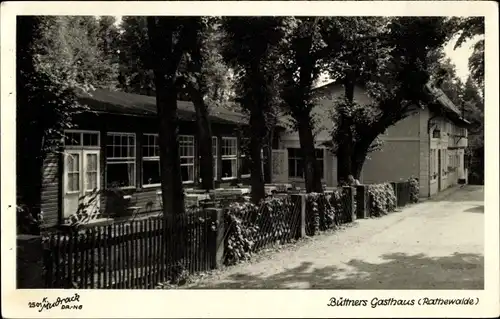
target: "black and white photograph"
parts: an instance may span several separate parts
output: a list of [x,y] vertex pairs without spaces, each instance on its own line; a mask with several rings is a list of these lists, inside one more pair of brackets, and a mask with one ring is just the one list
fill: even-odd
[[[248,14],[233,1],[234,15],[218,12],[171,15],[165,1],[157,12],[141,13],[139,2],[131,6],[139,10],[120,12],[120,3],[100,13],[99,5],[79,12],[70,2],[62,2],[64,14],[13,14],[14,29],[7,31],[2,23],[2,47],[8,32],[14,46],[9,77],[2,61],[2,84],[10,80],[9,89],[2,89],[2,104],[12,109],[8,136],[2,119],[2,156],[7,142],[14,153],[2,163],[2,224],[7,213],[15,222],[8,239],[2,226],[2,253],[8,249],[16,272],[7,274],[17,290],[43,292],[14,306],[33,316],[60,314],[79,317],[87,310],[84,295],[95,290],[112,295],[128,289],[132,301],[145,290],[173,294],[190,292],[207,294],[269,291],[267,299],[292,291],[303,291],[305,296],[292,302],[306,302],[308,291],[324,292],[310,309],[322,308],[322,316],[337,316],[336,311],[373,310],[400,308],[409,315],[419,307],[428,311],[451,305],[457,314],[474,306],[497,305],[487,313],[498,314],[498,301],[482,301],[478,295],[487,289],[498,300],[498,260],[485,266],[486,242],[498,250],[498,198],[486,205],[485,192],[498,194],[498,147],[498,128],[487,125],[496,137],[487,136],[491,155],[485,156],[486,109],[498,109],[498,92],[486,81],[485,68],[498,84],[498,65],[485,63],[487,47],[498,47],[498,30],[492,44],[485,34],[488,23],[498,25],[484,14],[418,14],[391,14],[388,2],[386,14],[335,13],[334,6],[320,14]],[[3,201],[7,176],[14,176],[8,199]],[[222,296],[210,302],[213,307],[228,307]],[[266,12],[266,0],[253,3]],[[231,316],[253,316],[242,310]],[[186,312],[197,306],[184,304]],[[445,291],[461,293],[433,295]],[[483,1],[469,1],[471,7]]]

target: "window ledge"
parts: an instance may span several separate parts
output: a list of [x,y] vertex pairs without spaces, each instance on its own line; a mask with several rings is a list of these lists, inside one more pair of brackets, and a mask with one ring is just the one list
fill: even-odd
[[242,178],[250,178],[251,176],[251,174],[245,174],[240,176]]
[[124,187],[105,187],[108,189],[114,188],[115,189],[126,190],[130,190],[134,189],[138,190],[140,189],[135,186],[126,186]]
[[235,180],[238,178],[236,177],[225,177],[221,178],[222,181],[226,181]]
[[161,187],[161,183],[156,183],[158,184],[144,184],[143,187],[144,188],[146,189],[153,188]]

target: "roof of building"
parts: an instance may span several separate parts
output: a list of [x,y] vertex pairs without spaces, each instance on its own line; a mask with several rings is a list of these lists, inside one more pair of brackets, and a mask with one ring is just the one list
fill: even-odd
[[[433,107],[438,107],[441,111],[454,120],[457,120],[465,123],[470,124],[466,119],[462,117],[462,113],[460,110],[449,98],[441,89],[436,87],[430,83],[429,83],[424,86],[427,91],[438,103],[431,103]],[[338,82],[330,79],[315,87],[314,90],[319,92],[327,87],[334,85],[339,85]]]
[[[110,91],[101,89],[97,89],[87,93],[80,93],[79,96],[80,103],[87,105],[92,111],[100,113],[116,114],[134,116],[154,117],[157,113],[156,104],[156,98],[152,96],[141,95],[115,91]],[[209,107],[209,113],[210,119],[212,123],[227,124],[248,124],[245,114],[222,107]],[[196,116],[194,106],[192,102],[184,101],[177,101],[178,113],[179,119],[183,121],[196,121]]]
[[466,124],[470,124],[470,122],[464,118],[460,110],[449,98],[441,89],[436,87],[429,83],[426,84],[426,88],[431,95],[439,102],[438,106],[440,107],[441,111],[445,113],[450,117],[455,120],[461,121]]

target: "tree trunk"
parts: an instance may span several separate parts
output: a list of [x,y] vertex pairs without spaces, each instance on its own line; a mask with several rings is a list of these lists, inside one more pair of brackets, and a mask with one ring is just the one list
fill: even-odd
[[198,148],[200,152],[200,171],[201,185],[202,189],[209,191],[215,188],[214,179],[214,166],[212,150],[212,136],[207,106],[204,101],[199,91],[195,88],[193,83],[187,83],[189,94],[195,108],[198,138]]
[[352,174],[354,178],[359,180],[361,172],[367,156],[370,147],[374,141],[381,132],[375,127],[362,136],[362,140],[358,141],[353,147],[353,151],[351,159]]
[[272,183],[272,153],[274,137],[275,126],[275,122],[270,129],[269,133],[268,138],[267,144],[264,151],[265,161],[264,166],[265,170],[264,175],[264,179],[265,183]]
[[250,149],[251,171],[251,187],[252,203],[258,204],[261,200],[265,198],[265,191],[262,167],[261,153],[262,147],[262,134],[265,132],[266,128],[265,120],[263,112],[258,107],[254,107],[250,115],[250,124],[252,132],[250,140]]
[[[178,127],[177,116],[177,108],[176,91],[170,86],[174,83],[167,84],[160,80],[155,80],[157,87],[163,89],[157,90],[156,96],[156,100],[159,118],[159,139],[162,195],[163,205],[163,211],[164,215],[177,215],[184,214],[184,196],[179,155],[179,146],[177,136]],[[154,76],[159,79],[162,75]]]
[[[43,141],[47,129],[53,127],[44,127],[45,121],[47,115],[44,111],[46,101],[40,98],[40,88],[34,87],[29,80],[37,77],[35,69],[33,56],[34,52],[34,42],[38,35],[40,19],[36,17],[19,17],[17,21],[17,41],[18,49],[16,55],[17,70],[16,85],[17,90],[16,113],[16,174],[17,178],[16,191],[17,204],[23,204],[27,206],[32,216],[36,218],[41,209],[42,171],[44,158]],[[17,219],[17,225],[24,229],[23,221]],[[40,230],[32,228],[28,232],[38,234]],[[49,116],[49,121],[53,119]]]
[[[357,178],[354,173],[353,168],[353,142],[351,127],[352,120],[349,115],[341,111],[340,114],[340,126],[338,129],[338,141],[336,141],[338,148],[336,156],[337,156],[337,182],[339,186],[347,183],[349,175],[353,175],[353,177]],[[354,101],[354,82],[348,79],[353,74],[348,73],[344,82],[345,96],[346,102],[351,105]]]
[[[179,155],[177,109],[176,74],[177,66],[171,61],[173,49],[173,32],[168,26],[168,22],[157,24],[156,17],[147,17],[148,33],[151,44],[153,58],[152,62],[155,84],[157,112],[159,123],[160,168],[163,210],[164,217],[184,214],[184,196]],[[163,17],[159,19],[169,19]]]
[[337,184],[342,185],[346,183],[349,175],[352,175],[351,156],[350,148],[348,143],[341,142],[338,146],[337,153],[336,152],[337,160]]
[[312,127],[310,122],[310,118],[304,116],[298,118],[298,128],[300,144],[302,152],[302,157],[304,162],[305,172],[305,178],[306,192],[309,193],[313,192],[318,193],[322,193],[323,189],[321,181],[321,177],[319,173],[319,169],[315,154],[314,138],[312,132]]
[[359,180],[363,166],[365,162],[368,151],[368,148],[360,148],[355,151],[352,160],[351,168],[352,167],[351,173],[355,179]]

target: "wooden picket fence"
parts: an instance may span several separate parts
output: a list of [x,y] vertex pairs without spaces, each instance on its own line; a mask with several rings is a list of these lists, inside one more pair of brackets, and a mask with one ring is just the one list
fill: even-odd
[[212,261],[213,252],[212,241],[212,217],[209,211],[200,209],[165,221],[161,218],[137,220],[131,222],[91,228],[81,231],[51,234],[46,238],[44,259],[46,288],[111,289],[145,289],[152,288],[160,282],[173,281],[183,272],[205,271],[213,268]]

